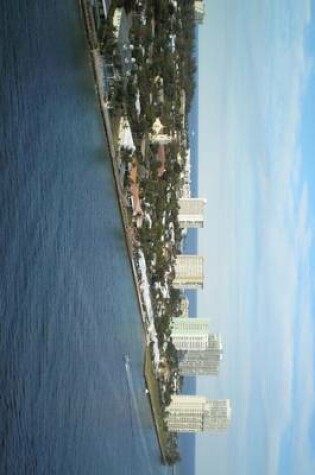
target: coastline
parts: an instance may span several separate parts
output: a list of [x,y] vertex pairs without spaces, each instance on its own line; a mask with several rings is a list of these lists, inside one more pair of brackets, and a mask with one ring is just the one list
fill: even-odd
[[109,112],[103,97],[102,90],[102,79],[99,73],[97,65],[98,59],[98,50],[93,27],[91,26],[88,8],[86,0],[79,0],[80,10],[84,26],[89,47],[89,55],[93,73],[96,92],[101,113],[104,130],[106,136],[112,167],[116,191],[118,200],[121,219],[124,231],[126,246],[132,273],[143,327],[146,346],[144,353],[143,375],[149,391],[149,401],[154,425],[161,456],[162,462],[167,465],[164,447],[165,443],[162,427],[161,414],[158,414],[156,401],[154,401],[156,394],[156,388],[154,388],[153,376],[153,367],[149,345],[150,341],[139,283],[134,257],[134,246],[132,240],[133,233],[132,228],[128,223],[127,211],[124,196],[120,184],[118,167],[115,158],[115,149],[110,117]]
[[119,206],[121,218],[124,230],[126,245],[131,266],[135,286],[138,298],[139,307],[144,328],[146,331],[144,312],[142,306],[141,297],[137,274],[133,256],[133,246],[130,234],[131,234],[132,229],[128,224],[126,208],[124,204],[124,199],[119,180],[119,173],[115,161],[115,150],[110,119],[108,111],[103,99],[101,87],[101,80],[97,68],[97,52],[96,48],[91,48],[92,44],[90,40],[90,34],[88,18],[88,13],[85,0],[79,0],[80,7],[89,45],[89,53],[94,79],[95,86],[102,118],[105,133],[107,140],[114,178],[115,185]]

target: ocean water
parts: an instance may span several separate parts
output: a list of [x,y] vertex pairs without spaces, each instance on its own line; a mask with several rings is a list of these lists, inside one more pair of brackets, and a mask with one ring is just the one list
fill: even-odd
[[[4,0],[1,5],[0,54],[1,80],[0,111],[0,377],[0,473],[8,475],[32,474],[83,475],[89,474],[132,475],[164,474],[168,471],[160,464],[159,453],[149,405],[144,391],[143,368],[144,337],[118,209],[111,167],[97,103],[79,6],[76,0],[51,1],[39,0],[35,2]],[[131,363],[126,368],[124,354],[130,355]]]

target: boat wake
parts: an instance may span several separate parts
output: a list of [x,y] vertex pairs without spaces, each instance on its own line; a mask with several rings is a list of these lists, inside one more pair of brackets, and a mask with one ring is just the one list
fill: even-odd
[[146,460],[148,469],[149,469],[149,473],[153,474],[147,442],[145,437],[142,423],[140,414],[139,405],[137,400],[136,393],[131,368],[131,361],[128,355],[125,355],[124,358],[126,373],[127,382],[129,391],[131,397],[130,400],[130,409],[132,421],[133,424],[134,416],[135,415],[137,434],[139,436],[142,447],[142,450]]

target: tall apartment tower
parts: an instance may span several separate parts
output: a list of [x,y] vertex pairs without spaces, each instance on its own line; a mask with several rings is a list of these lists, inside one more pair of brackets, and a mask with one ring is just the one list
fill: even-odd
[[198,350],[198,351],[207,349],[208,345],[209,333],[209,322],[207,319],[197,318],[186,318],[181,317],[173,319],[173,325],[171,335],[172,341],[177,350]]
[[204,208],[206,203],[206,199],[202,198],[181,198],[179,201],[178,221],[181,228],[202,228],[204,224]]
[[205,13],[205,5],[203,0],[195,0],[194,5],[195,20],[197,24],[202,24],[204,19]]
[[220,364],[223,357],[223,350],[221,336],[216,334],[210,334],[208,337],[208,344],[206,349],[202,350],[196,350],[180,351],[178,352],[179,364],[179,369],[182,375],[188,376],[205,375],[218,375]]
[[177,289],[198,289],[203,287],[204,274],[203,271],[203,257],[194,255],[178,255],[176,259],[175,270],[175,278],[173,282],[173,287]]
[[231,421],[231,405],[230,400],[208,400],[205,396],[173,395],[170,404],[166,409],[167,413],[166,420],[167,426],[169,431],[178,432],[191,432],[216,431],[223,431],[227,429]]

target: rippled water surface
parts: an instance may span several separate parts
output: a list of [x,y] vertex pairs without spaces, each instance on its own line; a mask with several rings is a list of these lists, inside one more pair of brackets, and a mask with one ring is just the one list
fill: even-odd
[[[111,168],[95,94],[79,6],[74,0],[32,2],[4,0],[1,5],[0,46],[1,50],[0,195],[0,474],[30,474],[157,474],[166,472],[159,462],[159,454],[142,375],[144,341],[116,198]],[[126,368],[123,354],[128,354],[131,359],[130,367]]]

